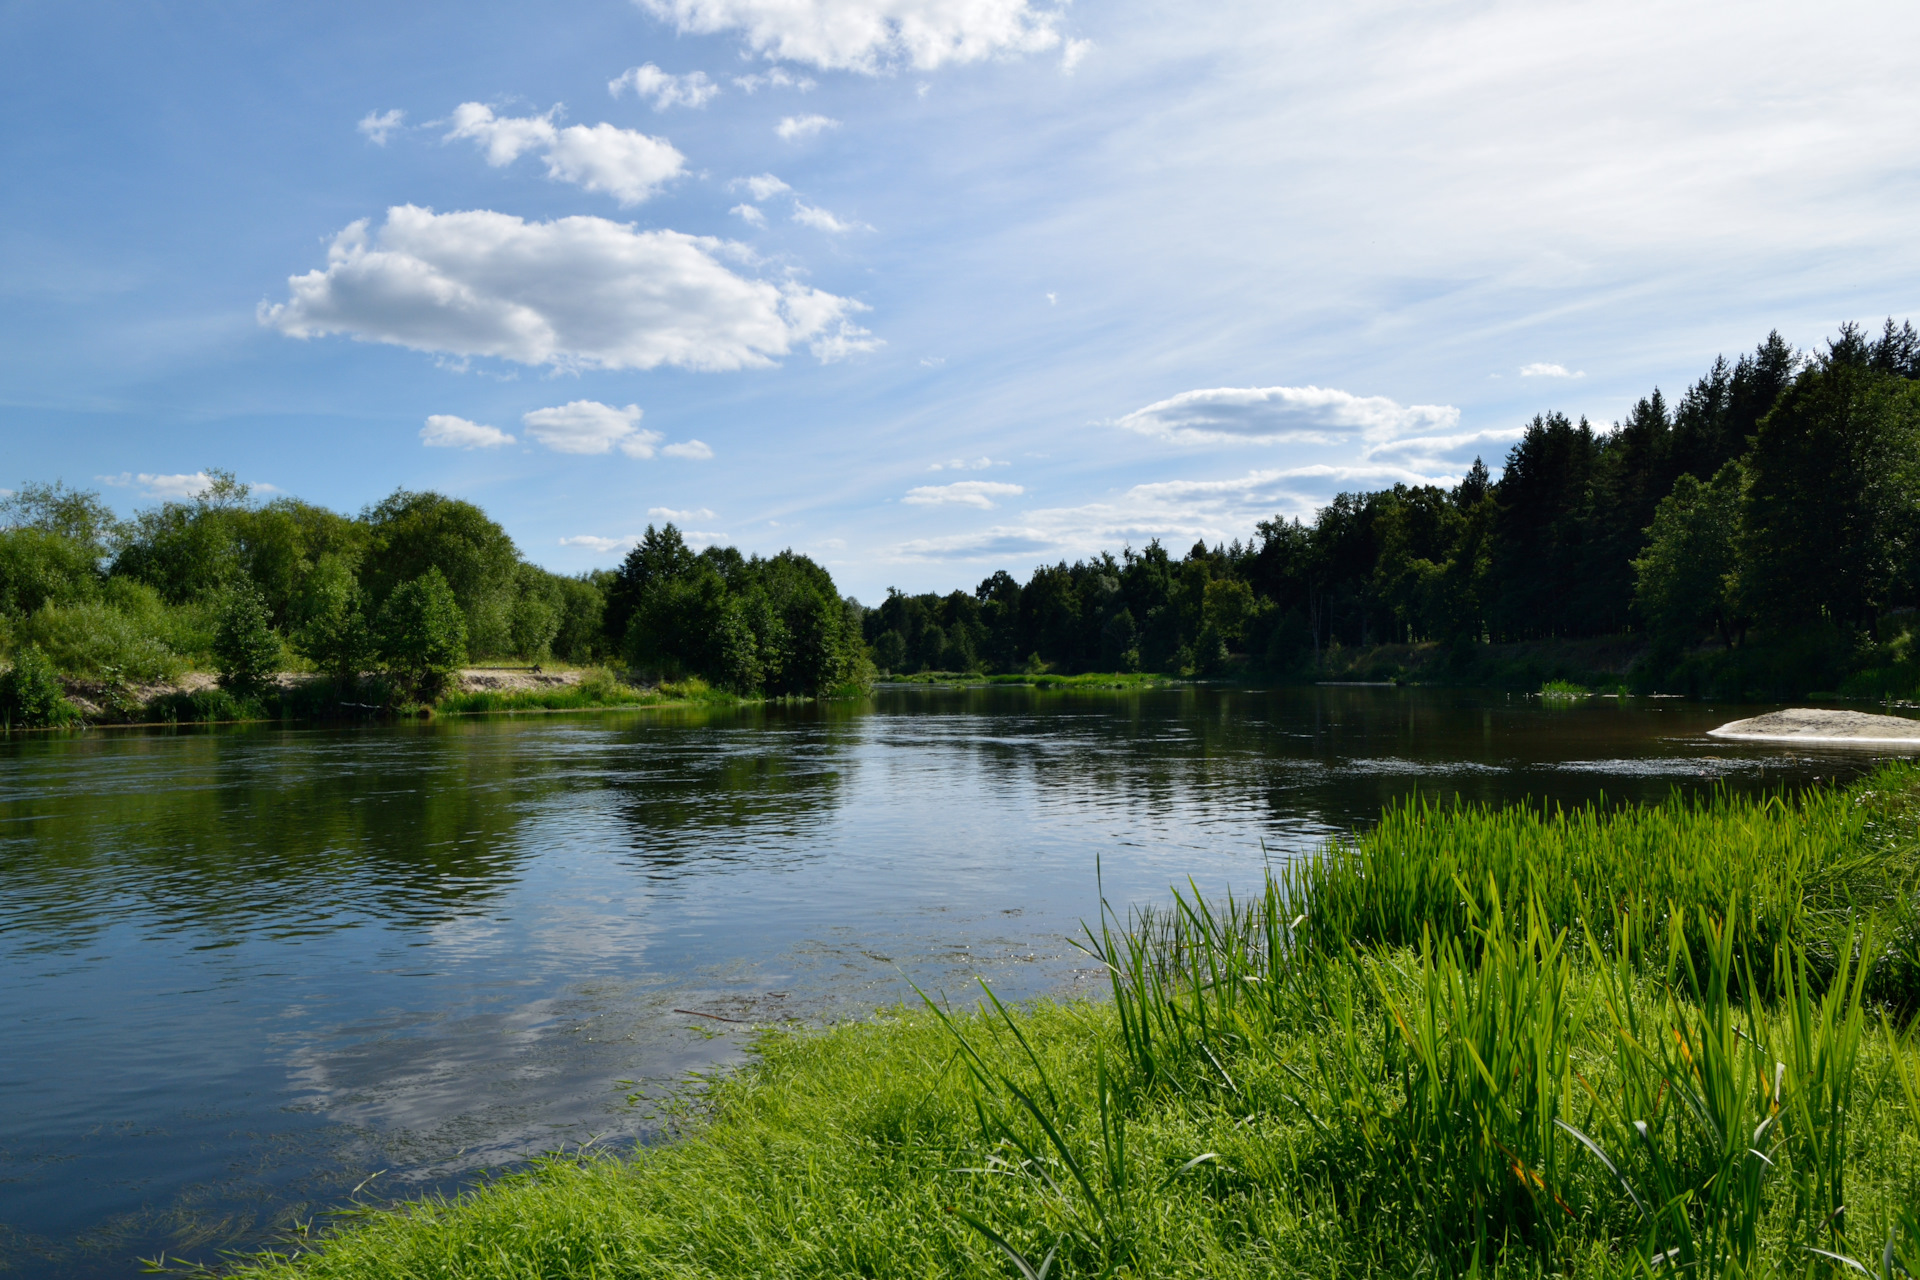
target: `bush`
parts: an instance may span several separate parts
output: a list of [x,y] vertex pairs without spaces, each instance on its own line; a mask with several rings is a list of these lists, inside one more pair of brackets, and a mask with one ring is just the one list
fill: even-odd
[[79,712],[65,697],[51,662],[37,646],[30,645],[16,653],[12,668],[0,676],[0,723],[9,728],[31,728],[70,724],[79,720]]
[[309,576],[299,605],[300,623],[293,640],[298,652],[341,685],[353,682],[371,659],[373,644],[360,589],[346,563],[336,556],[323,556]]
[[160,681],[175,678],[185,665],[175,651],[154,632],[153,619],[129,614],[107,601],[45,606],[29,618],[19,632],[22,643],[39,646],[57,669],[68,674],[141,681]]
[[280,640],[269,624],[267,604],[258,591],[248,585],[231,589],[223,603],[214,642],[214,654],[222,688],[239,697],[258,696],[281,667],[282,651]]
[[395,588],[381,609],[374,631],[377,653],[384,668],[403,692],[422,701],[436,698],[444,691],[450,677],[466,662],[466,621],[452,590],[437,566]]

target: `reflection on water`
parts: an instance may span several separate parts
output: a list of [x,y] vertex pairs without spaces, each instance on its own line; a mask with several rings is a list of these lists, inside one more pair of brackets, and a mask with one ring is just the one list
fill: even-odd
[[1753,709],[1596,700],[1561,710],[1519,697],[1328,687],[1278,692],[889,691],[862,705],[478,720],[370,729],[18,737],[0,744],[0,1224],[0,1263],[32,1275],[125,1276],[141,1254],[200,1255],[266,1240],[384,1170],[373,1190],[413,1193],[567,1143],[645,1138],[645,1109],[624,1104],[626,1078],[668,1084],[739,1052],[737,1035],[675,1008],[749,1019],[849,1017],[904,995],[906,976],[959,994],[974,973],[1014,996],[1094,984],[1063,937],[1095,909],[1094,859],[1116,903],[1152,900],[1189,876],[1210,887],[1255,883],[1263,858],[1310,846],[1413,790],[1485,800],[1657,799],[1674,787],[1767,787],[1853,773],[1868,758],[1711,741],[1704,730]]

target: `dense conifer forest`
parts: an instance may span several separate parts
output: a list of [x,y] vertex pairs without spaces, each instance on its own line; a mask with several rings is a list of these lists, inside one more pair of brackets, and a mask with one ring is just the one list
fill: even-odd
[[1194,546],[1178,557],[1160,544],[1037,569],[1024,585],[998,571],[969,592],[888,596],[863,622],[876,664],[887,670],[1225,671],[1239,653],[1275,674],[1311,674],[1331,651],[1430,642],[1470,665],[1473,646],[1639,633],[1649,645],[1640,674],[1705,692],[1715,683],[1763,690],[1834,686],[1862,659],[1905,658],[1871,651],[1888,638],[1886,623],[1920,601],[1920,341],[1911,325],[1888,321],[1877,336],[1848,325],[1817,355],[1798,354],[1775,333],[1732,363],[1722,358],[1673,402],[1656,388],[1608,430],[1546,412],[1529,422],[1495,482],[1480,461],[1454,487],[1411,486],[1339,495],[1310,521],[1270,519],[1249,542]]

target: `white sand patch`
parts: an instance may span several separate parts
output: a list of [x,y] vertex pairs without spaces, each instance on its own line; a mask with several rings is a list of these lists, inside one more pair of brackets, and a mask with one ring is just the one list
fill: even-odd
[[1791,708],[1729,723],[1709,731],[1709,736],[1743,740],[1806,742],[1871,745],[1899,744],[1920,747],[1920,720],[1852,711],[1808,708]]

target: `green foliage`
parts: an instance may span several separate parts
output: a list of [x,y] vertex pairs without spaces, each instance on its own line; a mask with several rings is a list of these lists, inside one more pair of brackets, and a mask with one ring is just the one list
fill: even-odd
[[265,598],[249,585],[244,584],[229,590],[221,604],[213,651],[221,687],[238,698],[258,697],[281,668],[283,653],[280,637],[272,630]]
[[354,681],[374,659],[373,640],[366,614],[364,594],[345,561],[335,554],[324,554],[307,577],[297,608],[297,628],[293,636],[294,649],[337,683],[345,684]]
[[695,555],[672,524],[658,530],[650,526],[639,545],[628,556],[609,595],[607,618],[626,618],[622,653],[633,668],[665,681],[693,675],[737,693],[816,697],[843,686],[872,678],[854,607],[839,598],[829,574],[809,559],[788,550],[768,559],[743,557],[733,549],[712,548]]
[[361,568],[361,580],[372,601],[383,602],[404,583],[415,581],[433,569],[451,589],[464,617],[464,633],[472,652],[487,656],[511,651],[511,611],[516,594],[519,554],[508,534],[475,505],[435,493],[400,490],[362,513],[370,544]]
[[604,572],[575,578],[553,577],[560,603],[558,625],[552,644],[553,651],[567,661],[581,663],[604,659],[613,651],[604,635],[605,581],[613,576]]
[[399,584],[388,595],[378,614],[373,629],[375,652],[385,671],[406,697],[429,702],[443,692],[449,679],[466,661],[466,619],[448,582],[437,567],[430,567],[419,577]]
[[228,471],[208,470],[209,484],[192,502],[170,502],[139,512],[121,532],[119,549],[111,569],[115,575],[128,577],[154,587],[169,603],[180,604],[221,591],[244,575],[241,523],[248,508],[250,490]]
[[34,527],[18,527],[0,531],[0,614],[23,617],[48,604],[70,604],[98,598],[100,581],[97,553],[85,543]]
[[1741,620],[1737,608],[1742,474],[1737,463],[1728,463],[1708,485],[1682,474],[1656,508],[1645,551],[1631,562],[1635,575],[1635,605],[1656,636],[1669,645],[1687,644],[1707,630],[1715,631],[1730,648]]
[[1920,528],[1920,386],[1849,360],[1830,358],[1801,373],[1760,425],[1745,467],[1749,477],[1744,506],[1744,556],[1755,606],[1762,614],[1791,624],[1830,618],[1844,626],[1871,623],[1906,566]]
[[173,621],[166,607],[148,590],[143,595],[135,583],[132,591],[122,588],[111,594],[120,597],[65,605],[47,604],[24,622],[16,634],[16,642],[40,647],[60,671],[71,675],[150,682],[174,678],[186,667],[182,656],[164,639]]
[[51,727],[75,723],[80,719],[78,710],[67,700],[52,663],[38,647],[30,644],[16,651],[11,667],[0,675],[0,726],[10,729]]
[[515,574],[515,596],[509,610],[508,623],[511,647],[514,655],[524,661],[539,663],[549,658],[563,619],[565,601],[560,583],[567,581],[531,565],[519,564]]

